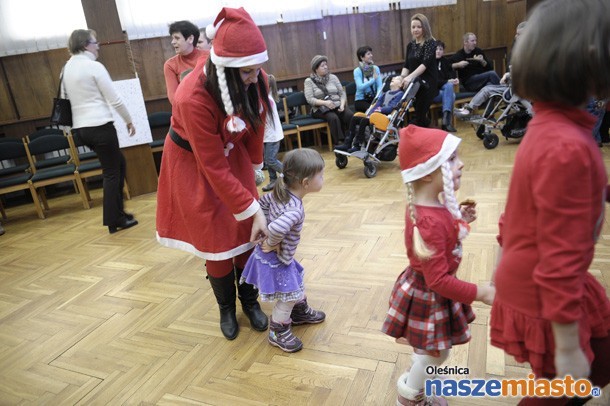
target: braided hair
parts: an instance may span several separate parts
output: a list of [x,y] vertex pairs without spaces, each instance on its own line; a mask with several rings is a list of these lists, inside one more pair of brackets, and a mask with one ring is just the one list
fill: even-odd
[[[440,167],[443,183],[442,201],[446,209],[450,212],[458,227],[458,242],[461,242],[469,233],[468,228],[462,220],[462,215],[455,194],[453,176],[449,162],[445,161]],[[409,215],[413,225],[413,249],[417,257],[421,259],[428,259],[435,253],[426,244],[421,235],[417,226],[417,216],[414,202],[415,198],[414,188],[411,182],[406,184],[407,188],[407,198],[409,211]],[[459,249],[453,253],[459,256]]]

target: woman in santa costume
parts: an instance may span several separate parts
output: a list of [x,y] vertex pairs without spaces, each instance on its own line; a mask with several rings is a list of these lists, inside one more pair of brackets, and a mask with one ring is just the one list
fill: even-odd
[[[205,259],[207,275],[220,308],[220,325],[223,335],[231,341],[239,334],[236,313],[236,283],[256,242],[267,234],[267,223],[258,202],[258,197],[253,170],[262,168],[264,126],[270,109],[265,75],[261,68],[268,59],[265,42],[259,29],[244,9],[223,8],[213,24],[205,32],[214,40],[209,59],[200,59],[191,75],[186,76],[176,92],[173,106],[171,127],[163,153],[157,198],[157,239],[162,245],[183,250]],[[240,284],[237,289],[243,310],[255,330],[264,331],[268,328],[268,318],[260,308],[257,291],[250,284]]]

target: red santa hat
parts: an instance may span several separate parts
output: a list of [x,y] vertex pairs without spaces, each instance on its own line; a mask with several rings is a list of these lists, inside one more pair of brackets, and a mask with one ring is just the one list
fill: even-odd
[[399,157],[401,169],[401,173],[404,183],[412,182],[432,173],[448,160],[460,143],[461,139],[447,132],[437,129],[424,128],[413,125],[409,125],[399,131],[400,138],[399,145]]
[[245,123],[239,118],[234,116],[235,110],[231,100],[224,71],[224,67],[237,68],[260,64],[268,60],[266,45],[262,34],[250,16],[243,7],[237,9],[224,7],[215,19],[214,23],[206,28],[206,36],[213,41],[210,53],[211,61],[216,65],[222,100],[229,119],[226,127],[233,132],[239,132],[245,128]]

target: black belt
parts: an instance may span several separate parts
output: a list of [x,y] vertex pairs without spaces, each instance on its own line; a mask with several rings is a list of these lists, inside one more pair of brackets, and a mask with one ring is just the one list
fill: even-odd
[[178,134],[174,131],[172,127],[170,127],[169,130],[169,134],[171,139],[180,147],[190,152],[194,152],[193,151],[188,141],[183,138]]

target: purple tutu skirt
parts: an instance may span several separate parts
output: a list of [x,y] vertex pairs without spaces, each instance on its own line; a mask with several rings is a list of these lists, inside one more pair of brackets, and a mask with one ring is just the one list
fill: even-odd
[[303,272],[303,268],[294,258],[288,266],[278,259],[276,252],[264,253],[261,249],[259,245],[257,245],[249,258],[241,276],[240,283],[246,282],[253,285],[258,289],[261,301],[297,301],[304,298]]

